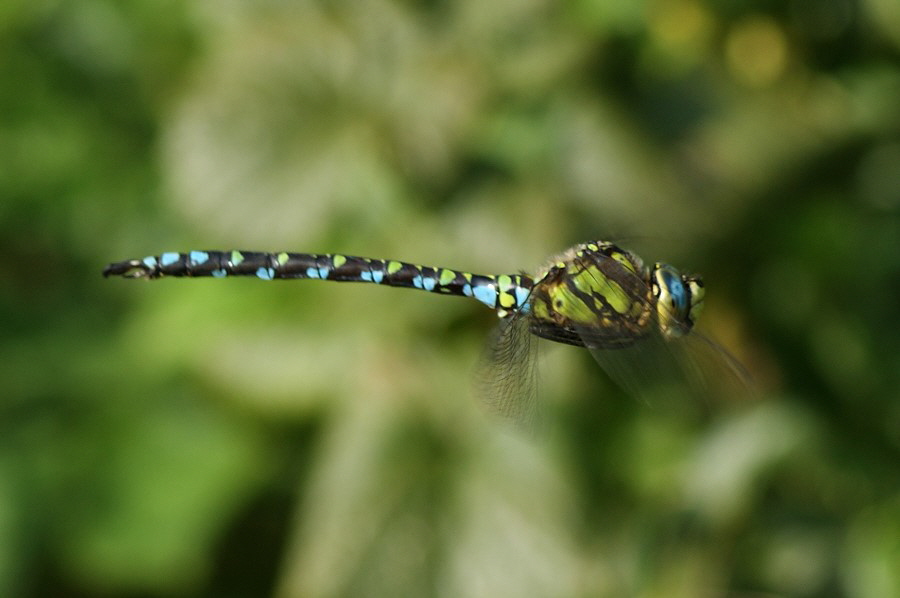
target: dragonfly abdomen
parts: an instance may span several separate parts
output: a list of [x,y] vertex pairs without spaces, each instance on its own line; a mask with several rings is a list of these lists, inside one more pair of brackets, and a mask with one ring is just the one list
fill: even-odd
[[424,266],[393,260],[384,260],[338,254],[281,253],[241,251],[210,251],[170,252],[137,260],[128,260],[111,264],[104,269],[104,276],[122,276],[127,278],[206,277],[253,276],[264,280],[283,279],[314,279],[344,282],[365,282],[395,287],[413,288],[443,294],[472,297],[504,314],[526,306],[533,283],[531,278],[521,275],[481,275],[445,268]]

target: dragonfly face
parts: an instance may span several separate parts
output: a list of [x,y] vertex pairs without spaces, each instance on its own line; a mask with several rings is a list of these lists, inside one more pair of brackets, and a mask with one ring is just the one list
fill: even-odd
[[660,330],[665,338],[677,338],[689,333],[702,309],[705,291],[702,280],[698,275],[683,275],[677,270],[668,264],[656,263],[651,272],[651,284],[656,306],[657,319]]

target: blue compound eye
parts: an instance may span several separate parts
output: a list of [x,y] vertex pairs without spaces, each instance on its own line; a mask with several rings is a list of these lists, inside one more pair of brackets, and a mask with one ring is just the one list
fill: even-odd
[[657,303],[656,312],[660,329],[666,338],[677,338],[689,332],[693,324],[692,317],[694,310],[693,287],[701,288],[699,283],[688,283],[677,270],[665,264],[657,263],[652,272]]
[[679,313],[687,308],[687,292],[681,279],[671,272],[663,270],[662,275],[665,286],[671,298],[673,306]]

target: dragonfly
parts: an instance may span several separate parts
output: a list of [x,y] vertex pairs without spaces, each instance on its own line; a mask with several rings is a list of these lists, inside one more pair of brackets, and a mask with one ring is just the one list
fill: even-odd
[[489,343],[477,374],[477,392],[490,408],[522,424],[534,420],[536,408],[536,337],[587,349],[617,383],[638,395],[648,370],[664,355],[677,355],[678,342],[690,336],[703,307],[705,291],[701,276],[683,273],[664,262],[647,265],[638,255],[611,242],[598,240],[579,244],[554,257],[533,274],[482,274],[397,261],[336,254],[212,250],[166,253],[108,264],[102,275],[138,279],[156,279],[166,277],[224,277],[247,276],[264,280],[303,279],[369,283],[473,298],[496,312],[500,321]]

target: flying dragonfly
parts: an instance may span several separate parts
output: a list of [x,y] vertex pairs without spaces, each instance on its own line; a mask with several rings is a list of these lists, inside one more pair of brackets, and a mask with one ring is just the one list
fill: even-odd
[[[597,240],[577,245],[550,260],[533,274],[479,274],[447,268],[418,265],[406,262],[335,254],[206,250],[183,253],[171,252],[109,264],[103,271],[104,276],[152,279],[167,277],[215,277],[248,276],[263,279],[306,279],[369,283],[473,298],[495,311],[501,322],[491,338],[479,376],[479,395],[496,411],[521,423],[534,416],[536,337],[587,349],[616,382],[634,393],[640,393],[643,379],[660,355],[677,355],[679,343],[690,337],[703,306],[705,290],[701,276],[682,273],[668,264],[657,262],[649,267],[634,253],[610,242]],[[741,368],[724,350],[720,351],[735,371]],[[711,341],[701,341],[715,348]]]

